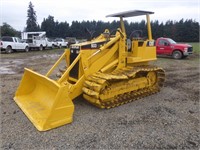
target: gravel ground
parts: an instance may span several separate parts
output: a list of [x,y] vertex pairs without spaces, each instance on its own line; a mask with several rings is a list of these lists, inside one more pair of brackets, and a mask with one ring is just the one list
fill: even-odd
[[118,107],[107,110],[97,108],[84,101],[81,96],[74,100],[75,107],[74,120],[72,123],[46,132],[39,132],[28,119],[13,100],[14,94],[18,86],[22,76],[24,67],[32,68],[38,72],[44,74],[55,61],[62,52],[61,50],[53,51],[48,51],[24,53],[1,54],[0,67],[1,80],[0,84],[1,90],[1,143],[1,149],[85,149],[200,149],[199,124],[199,56],[195,55],[183,60],[176,60],[169,58],[160,58],[152,64],[165,68],[166,74],[166,81],[164,86],[160,92],[156,94]]

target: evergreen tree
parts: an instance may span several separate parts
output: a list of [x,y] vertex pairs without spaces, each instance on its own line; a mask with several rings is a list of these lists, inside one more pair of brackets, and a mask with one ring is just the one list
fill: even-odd
[[48,37],[55,37],[56,35],[55,36],[56,30],[56,24],[54,20],[54,17],[49,15],[48,18],[45,19],[45,17],[41,25],[41,29],[42,31],[46,31],[47,38]]
[[0,25],[1,31],[1,36],[15,36],[19,37],[20,36],[20,32],[15,30],[13,27],[6,23],[2,23],[4,24],[1,26]]
[[[48,18],[43,20],[41,27],[42,31],[46,31],[47,35],[47,37],[60,37],[64,38],[69,37],[74,37],[82,39],[91,39],[91,37],[96,37],[107,29],[109,29],[111,33],[111,34],[115,34],[116,30],[116,29],[120,27],[120,22],[118,21],[107,22],[99,21],[83,21],[81,22],[77,21],[73,21],[71,25],[70,25],[66,22],[62,22],[54,21],[54,17],[52,16],[48,16]],[[181,19],[180,21],[175,21],[169,20],[165,23],[161,22],[161,23],[157,20],[151,22],[152,31],[153,37],[155,40],[160,37],[168,37],[173,39],[178,42],[198,42],[199,40],[199,23],[191,19],[184,21],[186,20]],[[140,30],[142,31],[142,35],[140,35],[144,38],[148,38],[147,31],[147,25],[145,20],[143,20],[139,22],[129,22],[125,20],[124,22],[126,29],[127,38],[130,38],[131,33],[135,31],[136,30]]]
[[60,37],[64,38],[68,37],[69,33],[69,24],[66,22],[59,22],[61,23],[57,22],[56,23],[55,29],[56,33],[55,32],[56,37]]
[[37,20],[36,11],[34,10],[34,6],[31,1],[30,3],[29,1],[29,4],[27,12],[27,16],[28,18],[26,22],[27,28],[26,26],[26,31],[29,32],[34,31],[38,31],[39,30],[39,26],[37,24]]
[[[174,36],[173,30],[174,22],[170,20],[169,20],[165,23],[163,33],[163,37],[167,37],[172,38],[173,34]],[[174,38],[174,40],[175,40],[175,39]]]
[[72,23],[70,29],[70,36],[79,38],[83,38],[84,37],[86,33],[84,28],[81,24],[80,22],[76,21],[72,21]]

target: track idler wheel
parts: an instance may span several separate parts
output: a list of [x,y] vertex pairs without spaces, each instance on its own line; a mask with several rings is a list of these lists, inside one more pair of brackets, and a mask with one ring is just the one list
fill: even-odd
[[157,81],[157,73],[155,71],[152,71],[148,72],[147,77],[147,81],[148,79],[149,86],[153,86]]

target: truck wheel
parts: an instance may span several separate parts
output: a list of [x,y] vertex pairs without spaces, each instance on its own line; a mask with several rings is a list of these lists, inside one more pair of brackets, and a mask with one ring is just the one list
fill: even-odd
[[183,56],[183,54],[179,51],[174,51],[172,55],[174,59],[181,59]]
[[55,47],[53,43],[52,48],[53,50]]
[[26,45],[25,52],[29,52],[29,47],[27,46]]
[[43,46],[41,45],[40,44],[39,50],[42,51],[43,50]]
[[11,46],[7,46],[6,51],[6,53],[10,54],[11,52],[12,54],[12,47]]
[[59,46],[60,50],[62,47],[61,43]]

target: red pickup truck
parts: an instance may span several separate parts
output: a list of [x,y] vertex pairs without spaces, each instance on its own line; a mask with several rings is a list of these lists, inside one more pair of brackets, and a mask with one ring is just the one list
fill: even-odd
[[175,59],[179,59],[186,58],[188,55],[192,54],[193,48],[191,45],[187,44],[181,44],[177,43],[173,40],[169,38],[158,38],[156,41],[156,49],[157,55],[167,55],[171,56]]

